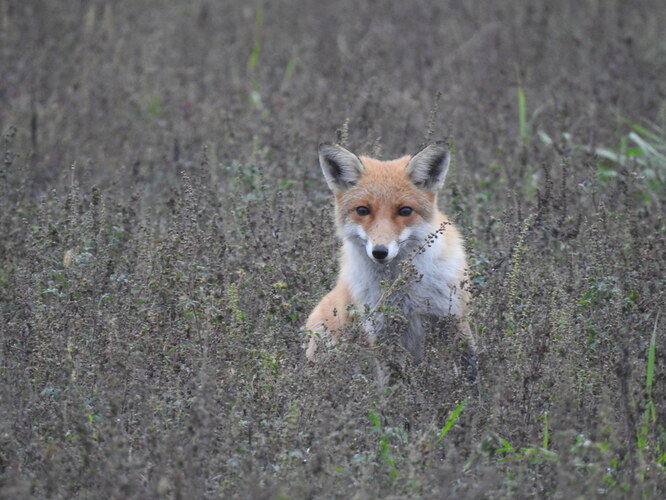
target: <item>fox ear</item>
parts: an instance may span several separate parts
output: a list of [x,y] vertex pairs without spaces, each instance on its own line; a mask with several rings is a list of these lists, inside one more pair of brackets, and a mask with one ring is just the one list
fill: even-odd
[[359,158],[354,154],[339,145],[327,143],[323,143],[319,145],[319,161],[328,185],[333,192],[337,193],[348,189],[357,183],[364,170],[364,168]]
[[444,183],[450,162],[450,158],[448,141],[439,141],[435,143],[427,146],[411,158],[406,167],[407,172],[410,178],[415,185],[421,188],[433,191],[439,190]]

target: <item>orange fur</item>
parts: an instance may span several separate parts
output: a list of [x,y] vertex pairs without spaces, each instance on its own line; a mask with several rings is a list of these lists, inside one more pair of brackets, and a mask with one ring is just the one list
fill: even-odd
[[[332,344],[351,319],[347,309],[351,305],[357,311],[363,311],[366,305],[374,309],[382,294],[380,283],[386,275],[397,277],[400,262],[409,258],[423,278],[410,286],[402,306],[408,317],[408,330],[402,342],[418,361],[422,355],[423,333],[422,320],[427,316],[457,315],[461,334],[473,347],[473,339],[465,318],[468,294],[464,287],[466,272],[466,260],[462,238],[457,230],[437,208],[437,191],[443,183],[448,165],[448,149],[439,143],[426,148],[413,157],[406,156],[392,161],[381,161],[368,157],[358,158],[339,146],[325,145],[320,146],[320,161],[329,185],[335,194],[336,223],[338,235],[343,241],[340,273],[336,286],[320,302],[311,313],[304,327],[312,333],[305,354],[312,360],[321,341],[328,338]],[[425,243],[427,237],[441,227],[445,230],[420,253],[413,252]],[[365,324],[370,341],[375,337],[378,320]],[[411,209],[411,213],[400,212],[405,207]]]

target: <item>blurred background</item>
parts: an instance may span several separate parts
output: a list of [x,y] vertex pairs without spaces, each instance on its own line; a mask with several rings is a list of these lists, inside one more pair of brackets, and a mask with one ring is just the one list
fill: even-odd
[[540,129],[557,137],[566,131],[583,144],[612,143],[623,120],[664,120],[664,9],[656,2],[452,2],[334,2],[322,6],[292,1],[249,4],[242,2],[89,1],[57,3],[3,1],[1,14],[2,82],[0,125],[20,128],[19,143],[34,153],[42,175],[54,177],[74,161],[94,164],[92,171],[110,180],[124,171],[152,180],[170,169],[164,162],[191,161],[205,143],[223,162],[251,152],[252,145],[270,148],[282,175],[298,176],[301,157],[312,163],[316,143],[330,139],[347,119],[354,147],[368,149],[377,141],[388,157],[412,151],[422,141],[439,91],[436,135],[454,135],[473,168],[512,151],[520,140],[517,103],[518,88],[525,92],[527,126],[534,132]]

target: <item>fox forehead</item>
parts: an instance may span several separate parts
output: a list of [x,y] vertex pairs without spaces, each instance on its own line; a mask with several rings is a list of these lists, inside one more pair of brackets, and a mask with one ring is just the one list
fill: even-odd
[[400,188],[409,189],[415,187],[409,178],[405,167],[408,163],[411,157],[406,156],[390,161],[383,161],[362,155],[360,158],[364,168],[363,174],[359,180],[358,186],[373,188],[385,186],[394,190]]
[[361,204],[366,204],[383,206],[407,204],[421,213],[426,218],[430,218],[435,202],[435,196],[433,192],[421,189],[414,185],[410,179],[405,168],[411,157],[406,156],[390,161],[382,161],[361,155],[360,159],[364,168],[363,173],[355,186],[336,195],[336,204],[341,208],[351,210]]

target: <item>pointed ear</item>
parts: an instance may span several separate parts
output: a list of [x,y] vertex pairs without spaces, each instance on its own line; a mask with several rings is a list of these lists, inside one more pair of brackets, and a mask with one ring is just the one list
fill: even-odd
[[328,185],[333,192],[337,193],[348,189],[357,183],[364,170],[364,168],[359,158],[354,154],[339,145],[327,143],[323,143],[319,145],[319,161]]
[[450,161],[449,146],[448,141],[439,141],[426,147],[411,158],[406,167],[407,173],[414,184],[419,187],[432,191],[437,191],[443,186]]

